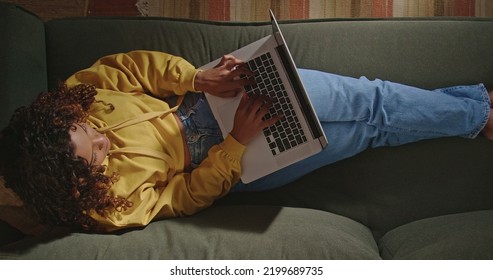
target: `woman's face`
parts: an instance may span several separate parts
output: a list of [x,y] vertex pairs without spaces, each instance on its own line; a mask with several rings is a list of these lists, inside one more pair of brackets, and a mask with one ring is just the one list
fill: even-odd
[[108,152],[110,148],[110,141],[105,135],[98,132],[87,124],[83,123],[74,123],[69,132],[73,146],[74,144],[75,151],[75,155],[84,159],[92,166],[95,165],[101,165]]

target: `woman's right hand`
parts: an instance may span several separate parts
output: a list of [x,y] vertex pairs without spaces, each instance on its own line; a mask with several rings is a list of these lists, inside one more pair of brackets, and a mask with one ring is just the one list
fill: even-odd
[[[207,70],[201,71],[196,74],[194,87],[198,91],[203,91],[218,97],[235,97],[238,93],[242,91],[245,85],[251,85],[255,83],[254,77],[255,73],[248,68],[244,62],[231,55],[224,55],[219,64],[213,68]],[[249,78],[240,78],[244,76]]]
[[270,99],[259,95],[249,95],[243,91],[243,94],[235,115],[233,128],[230,134],[239,142],[244,145],[248,144],[250,142],[265,128],[273,125],[284,117],[281,115],[276,115],[269,119],[264,120],[265,115],[268,113],[272,103]]

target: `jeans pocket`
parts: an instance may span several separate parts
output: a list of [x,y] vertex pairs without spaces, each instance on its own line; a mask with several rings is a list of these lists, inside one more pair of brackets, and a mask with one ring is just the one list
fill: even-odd
[[185,127],[186,137],[190,152],[192,169],[196,167],[207,157],[209,149],[213,146],[223,141],[222,134],[204,95],[194,93],[189,97],[187,96],[184,103],[180,108],[179,115]]
[[187,142],[189,146],[191,158],[191,162],[192,168],[196,168],[208,155],[208,152],[211,147],[218,144],[223,141],[222,135],[214,130],[210,130],[206,129],[206,130],[201,129],[188,137]]

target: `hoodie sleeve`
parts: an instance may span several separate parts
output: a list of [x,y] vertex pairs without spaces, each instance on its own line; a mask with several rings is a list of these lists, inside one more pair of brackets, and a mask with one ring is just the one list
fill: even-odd
[[80,84],[91,84],[96,86],[97,88],[129,93],[141,92],[145,92],[160,98],[168,97],[174,94],[182,95],[189,91],[196,91],[194,87],[194,81],[198,70],[187,61],[182,58],[165,53],[152,51],[133,51],[128,53],[123,53],[107,56],[100,59],[88,69],[82,70],[68,78],[66,83],[70,87]]
[[231,135],[228,135],[223,142],[212,147],[208,152],[208,156],[199,166],[190,173],[184,173],[178,174],[172,178],[171,182],[163,193],[164,197],[172,198],[161,210],[158,216],[162,218],[192,215],[212,205],[215,200],[226,195],[237,182],[239,182],[241,174],[241,159],[244,153],[245,147],[234,139]]

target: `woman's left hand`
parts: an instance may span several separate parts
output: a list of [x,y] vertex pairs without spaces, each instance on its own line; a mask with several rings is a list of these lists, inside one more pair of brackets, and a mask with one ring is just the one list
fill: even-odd
[[263,129],[271,126],[285,117],[282,115],[274,115],[267,119],[264,118],[269,112],[273,102],[268,98],[264,96],[254,94],[250,95],[244,92],[242,98],[235,114],[233,128],[230,134],[234,138],[241,144],[246,145],[252,141]]
[[[219,97],[233,97],[242,92],[245,85],[250,85],[255,83],[255,79],[253,77],[255,73],[248,69],[243,61],[240,60],[231,55],[224,55],[217,66],[213,68],[199,72],[197,74],[195,78],[195,89],[199,91],[203,91]],[[249,78],[242,78],[243,75]]]

